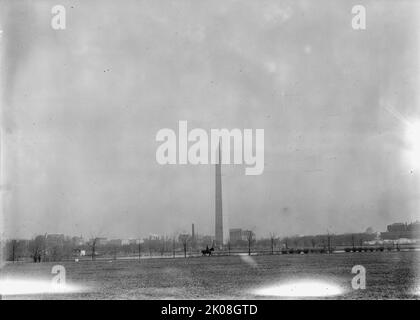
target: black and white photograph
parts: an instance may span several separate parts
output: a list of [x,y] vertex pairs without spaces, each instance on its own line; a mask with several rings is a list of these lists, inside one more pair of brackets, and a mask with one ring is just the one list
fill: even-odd
[[263,310],[258,301],[273,300],[420,300],[420,1],[412,0],[119,0],[0,0],[0,300],[158,300],[161,305],[155,313],[166,317],[203,318],[207,315],[257,316]]

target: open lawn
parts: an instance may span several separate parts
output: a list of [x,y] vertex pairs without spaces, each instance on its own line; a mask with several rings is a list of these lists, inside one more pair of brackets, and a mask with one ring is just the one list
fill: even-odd
[[[290,290],[279,290],[273,289],[264,296],[257,290],[279,285],[302,283],[312,286],[311,281],[316,281],[321,285],[332,286],[337,292],[327,298],[341,299],[384,299],[401,298],[418,299],[420,279],[418,269],[420,262],[420,252],[410,252],[384,252],[325,254],[244,256],[207,257],[129,260],[65,262],[59,263],[8,263],[0,272],[0,280],[11,279],[43,279],[49,282],[52,277],[51,270],[53,265],[60,264],[66,268],[66,284],[75,287],[75,291],[56,294],[3,295],[2,299],[163,299],[227,299],[290,298]],[[354,265],[362,265],[366,270],[366,290],[352,290],[351,280],[355,276],[351,271]],[[317,290],[314,286],[314,290],[304,290],[310,294]],[[319,299],[328,297],[315,293]]]

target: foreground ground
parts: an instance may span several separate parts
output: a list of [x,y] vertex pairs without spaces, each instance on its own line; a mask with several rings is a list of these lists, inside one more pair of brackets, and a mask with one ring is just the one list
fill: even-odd
[[[308,283],[310,289],[304,289],[310,297],[326,298],[322,293],[318,294],[311,289],[313,281],[333,287],[337,292],[327,298],[339,299],[418,299],[420,279],[418,271],[420,264],[420,252],[373,252],[369,253],[315,254],[301,255],[206,257],[166,259],[154,259],[134,260],[66,262],[61,263],[66,269],[66,283],[74,287],[74,292],[61,293],[57,294],[3,295],[2,299],[159,299],[229,299],[290,298],[289,291],[275,289],[277,285],[300,283]],[[6,265],[0,272],[0,284],[6,279],[43,279],[50,282],[52,277],[51,270],[56,263],[16,263]],[[351,271],[354,265],[362,265],[366,270],[366,290],[352,290],[351,280],[355,276]],[[260,289],[273,287],[266,295],[261,295]]]

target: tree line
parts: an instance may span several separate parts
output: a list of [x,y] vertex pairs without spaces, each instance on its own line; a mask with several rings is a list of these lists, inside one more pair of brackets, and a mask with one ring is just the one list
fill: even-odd
[[[140,242],[127,244],[101,243],[100,238],[95,237],[82,244],[77,244],[71,237],[65,237],[51,242],[46,235],[39,235],[29,240],[10,239],[6,241],[4,247],[6,260],[14,262],[19,261],[46,262],[52,261],[73,260],[77,258],[95,260],[99,258],[115,259],[120,256],[138,258],[147,256],[151,257],[156,256],[186,256],[199,254],[200,250],[208,246],[213,246],[213,243],[200,241],[184,235],[177,238],[162,237],[157,239],[144,239]],[[375,238],[375,234],[364,233],[335,235],[297,236],[281,238],[272,233],[266,238],[256,239],[254,233],[249,233],[244,239],[233,241],[228,240],[222,247],[216,250],[215,254],[228,254],[239,252],[251,254],[255,252],[275,253],[280,252],[284,253],[303,252],[329,252],[338,247],[345,248],[348,252],[352,248],[361,248],[364,241],[369,241]]]

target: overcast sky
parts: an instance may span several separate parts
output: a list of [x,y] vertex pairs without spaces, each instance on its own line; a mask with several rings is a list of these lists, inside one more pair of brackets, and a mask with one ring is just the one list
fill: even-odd
[[[419,3],[413,1],[108,1],[1,1],[1,70],[3,145],[2,187],[5,233],[10,236],[29,237],[39,233],[63,233],[73,235],[131,238],[151,233],[169,235],[190,230],[193,222],[200,234],[214,234],[214,165],[158,165],[155,159],[157,131],[163,127],[177,130],[178,120],[187,120],[190,128],[265,129],[265,170],[261,176],[245,176],[244,165],[222,166],[225,229],[237,227],[253,229],[259,237],[274,232],[279,235],[364,231],[369,225],[380,232],[391,222],[415,220],[420,208],[420,172],[412,158],[413,145],[407,137],[407,124],[420,120],[418,92],[419,76]],[[367,30],[353,31],[351,6],[364,3],[367,11]],[[51,7],[60,3],[67,9],[66,30],[52,30],[51,25]]]

